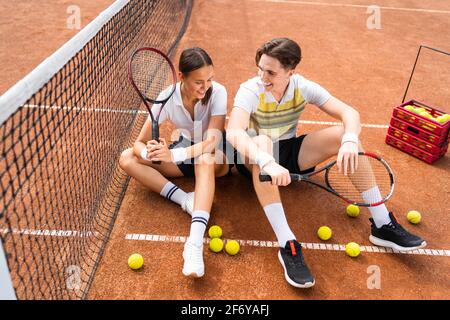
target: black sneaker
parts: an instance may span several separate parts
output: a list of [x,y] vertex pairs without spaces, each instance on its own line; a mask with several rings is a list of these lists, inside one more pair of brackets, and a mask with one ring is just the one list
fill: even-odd
[[381,246],[387,247],[401,251],[409,251],[422,248],[427,245],[426,241],[419,237],[410,233],[401,226],[396,219],[394,215],[390,211],[389,215],[391,222],[382,226],[379,228],[377,228],[372,218],[369,219],[372,225],[371,228],[371,234],[369,238],[370,242],[376,245]]
[[278,254],[279,259],[284,269],[285,273],[285,277],[288,283],[295,287],[302,288],[308,288],[314,286],[315,282],[314,278],[310,272],[306,264],[301,250],[302,248],[301,244],[295,240],[291,240],[286,243],[285,248],[280,248]]

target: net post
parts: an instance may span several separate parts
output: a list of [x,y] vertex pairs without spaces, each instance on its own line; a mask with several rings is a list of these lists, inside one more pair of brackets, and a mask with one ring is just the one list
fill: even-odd
[[415,70],[421,51],[422,47],[423,48],[442,54],[450,56],[450,53],[434,48],[424,45],[420,45],[415,61],[413,68],[411,72],[409,80],[403,97],[402,102],[403,103],[405,101],[409,87],[411,83]]
[[7,267],[6,257],[4,253],[3,246],[1,238],[0,239],[0,285],[1,283],[0,290],[0,300],[17,300],[17,299],[12,283],[10,275],[8,265]]
[[402,100],[402,103],[404,103],[409,87],[411,83],[416,66],[420,55],[421,50],[423,46],[421,45],[420,45],[415,61],[407,86]]

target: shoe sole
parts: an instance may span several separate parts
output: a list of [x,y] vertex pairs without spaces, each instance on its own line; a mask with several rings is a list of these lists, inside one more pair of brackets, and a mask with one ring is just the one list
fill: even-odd
[[199,278],[203,277],[204,273],[199,274],[195,272],[191,272],[189,273],[184,271],[184,270],[182,271],[183,275],[185,275],[187,277],[195,278]]
[[289,278],[287,271],[285,267],[283,259],[282,259],[280,251],[278,253],[278,257],[280,262],[283,267],[286,281],[291,285],[298,288],[309,288],[314,286],[315,284],[315,280],[312,282],[307,282],[304,284],[300,284],[293,281]]
[[423,248],[427,245],[426,241],[423,241],[421,245],[414,247],[404,247],[400,246],[393,242],[381,239],[376,237],[372,235],[369,236],[369,241],[374,244],[378,246],[388,247],[389,248],[394,249],[398,251],[403,252],[411,251]]
[[[183,267],[182,273],[187,277],[197,278],[201,278],[204,274],[204,271],[200,273],[193,271],[190,272],[186,271]],[[182,255],[183,257],[183,259],[185,259],[184,255],[184,251]]]

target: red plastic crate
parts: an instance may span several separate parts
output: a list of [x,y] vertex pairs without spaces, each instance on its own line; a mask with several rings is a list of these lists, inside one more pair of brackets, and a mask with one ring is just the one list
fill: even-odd
[[409,123],[396,118],[395,116],[391,118],[390,126],[399,130],[407,134],[417,138],[428,142],[436,146],[441,146],[447,140],[447,136],[443,135],[441,136],[437,136],[427,131],[413,125]]
[[445,141],[442,145],[438,146],[437,146],[427,141],[418,138],[409,134],[409,132],[407,133],[399,129],[393,127],[389,127],[388,132],[389,135],[398,139],[404,141],[421,149],[431,154],[439,154],[442,150],[443,145],[444,147]]
[[394,147],[430,164],[434,162],[443,156],[444,156],[447,151],[448,147],[448,142],[446,142],[439,152],[435,154],[431,154],[408,143],[399,139],[388,134],[386,137],[386,143]]
[[407,105],[413,105],[416,107],[421,107],[430,112],[433,117],[439,116],[445,114],[445,113],[437,109],[415,100],[410,100],[394,108],[393,112],[393,116],[401,120],[409,123],[415,126],[428,131],[435,135],[440,137],[444,136],[445,140],[448,136],[450,128],[450,120],[442,124],[405,109],[403,108]]

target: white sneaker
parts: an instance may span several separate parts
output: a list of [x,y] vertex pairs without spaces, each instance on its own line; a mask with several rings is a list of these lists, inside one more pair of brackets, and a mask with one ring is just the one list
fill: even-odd
[[197,246],[188,239],[185,244],[183,253],[184,263],[183,269],[182,271],[185,276],[189,276],[199,278],[203,276],[204,274],[203,250],[203,243],[200,247]]
[[182,209],[192,216],[192,214],[194,210],[194,192],[188,192],[186,196],[184,201],[181,205]]

